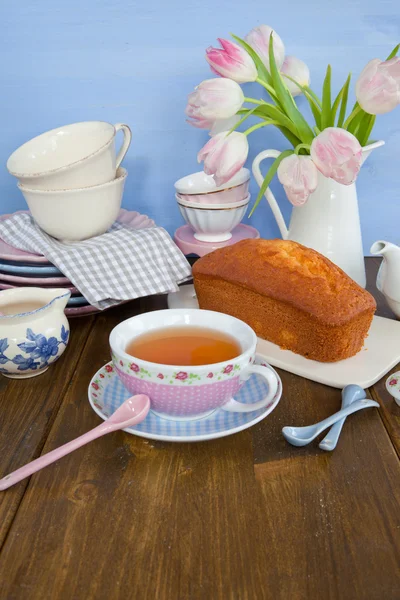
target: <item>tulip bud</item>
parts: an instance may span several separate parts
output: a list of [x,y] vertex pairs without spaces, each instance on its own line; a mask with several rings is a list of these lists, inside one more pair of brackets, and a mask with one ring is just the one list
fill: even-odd
[[285,53],[284,45],[278,34],[270,27],[266,25],[261,25],[254,28],[249,32],[245,38],[245,41],[250,45],[260,58],[269,72],[270,72],[269,56],[269,42],[271,34],[273,34],[273,47],[275,60],[278,70],[280,69],[284,61]]
[[228,135],[225,131],[217,134],[208,141],[198,154],[198,162],[204,161],[204,172],[209,175],[213,175],[217,186],[219,186],[230,180],[243,166],[247,158],[248,152],[248,144],[247,137],[242,133],[235,131]]
[[293,97],[302,94],[302,90],[292,81],[284,75],[288,75],[302,86],[309,86],[310,82],[310,72],[308,66],[301,60],[294,56],[286,56],[280,72],[284,76],[283,78],[286,85]]
[[318,183],[318,171],[310,156],[304,156],[293,154],[283,159],[279,166],[277,171],[278,179],[282,184],[289,200],[294,206],[302,206],[308,199],[310,194],[315,191]]
[[196,127],[205,128],[211,128],[214,123],[217,119],[225,119],[233,116],[241,107],[244,101],[244,96],[241,87],[235,82],[229,79],[223,78],[205,80],[197,86],[194,91],[189,95],[187,108],[185,112],[190,118],[189,122]]
[[355,181],[361,166],[362,150],[360,143],[354,135],[347,131],[340,128],[330,127],[323,130],[312,142],[310,151],[311,157],[317,168],[324,176],[329,177],[342,184],[349,185]]
[[357,81],[355,90],[358,102],[363,110],[368,113],[374,115],[387,113],[394,109],[400,102],[400,57],[395,57],[387,61],[381,61],[378,59],[373,59],[366,65]]
[[210,46],[206,51],[206,60],[210,65],[213,72],[223,77],[229,78],[238,83],[242,83],[255,81],[258,75],[256,67],[253,60],[246,51],[238,45],[228,40],[218,38],[223,49],[217,49]]

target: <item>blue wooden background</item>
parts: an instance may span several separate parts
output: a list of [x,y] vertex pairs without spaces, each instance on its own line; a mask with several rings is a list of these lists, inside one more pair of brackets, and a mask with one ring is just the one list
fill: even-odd
[[[1,7],[0,66],[1,83],[0,94],[0,212],[9,212],[26,206],[15,181],[6,171],[6,161],[11,152],[24,141],[46,130],[72,122],[95,119],[129,123],[133,132],[133,142],[124,163],[129,173],[123,205],[150,215],[172,233],[182,220],[175,204],[173,182],[180,177],[199,169],[195,155],[207,138],[207,133],[191,128],[185,121],[184,111],[187,95],[198,82],[211,76],[204,58],[204,48],[215,43],[217,37],[228,37],[230,31],[243,36],[255,25],[265,23],[274,27],[285,42],[287,53],[300,56],[311,68],[313,86],[319,93],[327,62],[332,63],[334,90],[339,89],[350,69],[356,77],[368,60],[375,57],[384,58],[400,39],[400,12],[398,0],[338,0],[331,2],[281,0],[273,3],[257,0],[242,2],[227,0],[154,0],[150,2],[126,0],[70,0],[66,2],[20,0],[16,2],[3,2]],[[394,112],[379,118],[372,137],[385,139],[386,145],[374,153],[363,167],[358,186],[365,253],[374,240],[381,238],[400,242],[400,163],[400,107]],[[271,129],[262,129],[251,136],[251,157],[264,148],[286,148],[285,139]],[[250,221],[267,237],[278,236],[278,231],[268,207],[264,201]],[[290,206],[275,181],[273,187],[286,214],[290,213]],[[248,94],[261,92],[248,86]],[[257,191],[253,181],[252,192]]]

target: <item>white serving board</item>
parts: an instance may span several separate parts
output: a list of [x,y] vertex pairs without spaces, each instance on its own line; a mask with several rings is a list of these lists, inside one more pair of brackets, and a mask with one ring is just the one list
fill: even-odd
[[[311,380],[338,388],[342,388],[349,384],[357,384],[364,388],[370,387],[380,379],[395,365],[400,361],[400,321],[375,316],[373,320],[363,348],[356,356],[345,360],[333,363],[325,363],[311,360],[287,350],[282,350],[279,346],[258,337],[257,351],[265,356],[271,365]],[[168,308],[199,308],[193,285],[182,286],[179,292],[168,296]]]
[[357,355],[348,359],[333,363],[324,363],[311,360],[287,350],[283,350],[273,343],[259,338],[257,350],[267,358],[270,364],[311,380],[338,388],[342,388],[349,384],[357,384],[364,388],[371,386],[384,376],[390,369],[400,361],[400,322],[381,317],[375,316],[373,320],[363,348]]

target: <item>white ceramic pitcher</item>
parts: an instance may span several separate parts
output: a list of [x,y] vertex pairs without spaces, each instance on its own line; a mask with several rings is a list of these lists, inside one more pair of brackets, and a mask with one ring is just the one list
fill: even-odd
[[[366,278],[360,225],[356,187],[354,183],[348,186],[342,185],[318,172],[318,185],[316,191],[311,194],[306,204],[299,207],[293,207],[289,227],[286,226],[282,213],[271,190],[267,188],[265,195],[275,217],[283,239],[293,240],[319,252],[328,258],[342,269],[362,287],[366,286]],[[252,168],[255,179],[261,188],[264,178],[260,170],[260,163],[267,158],[277,158],[281,153],[276,150],[267,150],[258,154],[253,163]],[[363,163],[372,150],[383,145],[384,141],[378,141],[363,148]]]

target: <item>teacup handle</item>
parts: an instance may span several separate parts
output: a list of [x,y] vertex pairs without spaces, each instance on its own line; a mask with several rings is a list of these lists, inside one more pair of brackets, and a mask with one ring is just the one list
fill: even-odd
[[255,411],[268,405],[272,400],[276,394],[278,389],[278,380],[275,373],[267,367],[258,365],[250,365],[246,370],[246,375],[254,373],[264,377],[268,383],[269,389],[268,393],[265,398],[257,402],[250,404],[244,404],[232,398],[224,405],[221,408],[226,411],[233,412],[242,412],[242,413]]
[[119,167],[129,148],[131,142],[132,136],[131,130],[128,125],[122,123],[118,123],[114,125],[116,133],[121,130],[123,131],[124,139],[121,148],[118,153],[116,160],[116,168]]

